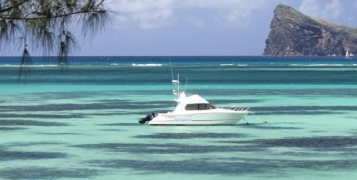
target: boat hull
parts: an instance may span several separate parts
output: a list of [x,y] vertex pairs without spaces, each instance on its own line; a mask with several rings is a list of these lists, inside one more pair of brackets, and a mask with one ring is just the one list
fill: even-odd
[[240,111],[226,110],[222,110],[224,111],[208,112],[198,112],[176,113],[172,113],[158,114],[155,118],[148,122],[149,125],[191,125],[195,126],[200,125],[234,125],[236,124],[243,118],[248,114],[248,111]]

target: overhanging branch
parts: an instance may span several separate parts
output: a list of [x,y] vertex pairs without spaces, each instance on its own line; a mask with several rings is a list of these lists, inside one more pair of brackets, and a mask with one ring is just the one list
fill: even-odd
[[47,19],[55,19],[59,18],[66,17],[74,15],[82,14],[93,13],[98,13],[109,12],[105,10],[99,10],[97,11],[89,11],[83,12],[81,11],[69,13],[55,16],[53,16],[50,18],[44,16],[42,17],[14,17],[4,16],[0,15],[0,18],[11,20],[24,20],[24,21],[28,20],[32,20]]
[[16,4],[12,4],[11,6],[9,5],[10,6],[4,9],[0,9],[0,13],[2,13],[7,12],[15,8],[16,7],[17,7],[31,0],[24,0]]

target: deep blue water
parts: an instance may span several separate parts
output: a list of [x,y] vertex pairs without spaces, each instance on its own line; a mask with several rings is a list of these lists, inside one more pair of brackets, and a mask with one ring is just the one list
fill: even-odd
[[[106,56],[102,57],[90,56],[85,56],[81,57],[70,57],[70,65],[85,65],[87,64],[95,66],[96,65],[109,65],[113,63],[124,65],[131,65],[132,63],[143,64],[148,64],[152,63],[157,64],[169,64],[170,62],[175,65],[214,65],[235,63],[236,64],[264,65],[270,65],[274,66],[279,65],[290,65],[295,63],[302,64],[345,64],[356,63],[357,59],[353,58],[351,59],[347,59],[344,57],[274,57],[252,56]],[[33,57],[34,64],[56,64],[56,57]],[[20,57],[0,57],[0,64],[9,64],[16,65],[20,64]]]
[[[184,79],[188,78],[191,83],[196,84],[224,84],[228,82],[235,84],[344,84],[355,84],[357,63],[357,59],[346,59],[343,57],[242,57],[224,57],[216,56],[210,57],[195,57],[73,57],[68,68],[60,69],[54,66],[56,63],[56,57],[45,58],[35,57],[33,65],[28,70],[31,75],[27,78],[28,82],[37,83],[70,83],[101,84],[105,85],[118,84],[148,83],[155,84],[165,84],[171,77],[171,62],[175,76],[180,73]],[[2,57],[0,60],[0,67],[3,67],[1,72],[0,83],[6,83],[17,82],[20,61],[18,57]],[[152,74],[158,75],[154,78],[150,78]],[[136,64],[141,66],[132,66]]]

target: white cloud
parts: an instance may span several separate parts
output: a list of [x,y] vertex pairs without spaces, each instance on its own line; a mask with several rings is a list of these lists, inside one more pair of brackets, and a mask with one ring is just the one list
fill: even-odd
[[174,14],[172,7],[173,0],[108,0],[108,6],[120,16],[120,17],[126,21],[121,20],[117,23],[131,23],[139,26],[144,29],[148,29],[159,28],[170,24],[175,21]]
[[337,19],[340,16],[344,9],[343,8],[340,2],[338,1],[340,0],[332,0],[332,2],[325,5],[324,12],[325,10],[324,14],[325,12],[324,16],[329,16],[333,19]]
[[313,16],[318,16],[320,10],[319,9],[319,5],[317,1],[315,0],[303,0],[299,8],[299,12],[300,11],[303,13]]
[[173,2],[173,0],[111,0],[108,2],[112,9],[116,10],[122,13],[139,13],[150,10],[157,9],[165,9],[171,6]]
[[252,1],[248,0],[177,0],[177,4],[181,4],[182,7],[193,8],[215,9],[225,9],[223,10],[230,9],[252,9],[261,8],[267,5],[268,4],[274,4],[275,0],[269,0],[271,1],[265,0],[256,0]]
[[[145,29],[159,28],[171,25],[176,22],[176,20],[183,17],[176,17],[179,13],[175,12],[188,11],[193,11],[197,12],[202,10],[207,11],[211,14],[215,21],[224,26],[245,27],[249,25],[254,12],[274,5],[284,0],[256,0],[252,1],[248,0],[108,0],[108,6],[119,14],[121,18],[117,23],[124,23],[138,26]],[[186,18],[186,21],[198,27],[203,27],[208,23],[195,17]]]
[[339,0],[333,0],[330,2],[326,1],[308,0],[303,0],[301,4],[300,3],[299,11],[306,14],[317,17],[330,20],[336,20],[341,14],[344,10]]
[[172,22],[168,20],[168,19],[173,16],[173,13],[171,9],[158,9],[160,10],[146,11],[142,12],[133,14],[132,17],[135,21],[139,22],[139,26],[144,29],[151,29],[158,28],[169,25]]
[[182,0],[178,0],[177,4],[178,3],[181,8],[192,9],[203,9],[212,11],[212,14],[214,14],[214,20],[221,25],[227,27],[245,27],[249,25],[254,11],[256,11],[270,7],[272,5],[276,5],[281,0],[269,0],[271,1],[263,0],[256,0],[252,1],[244,0]]
[[249,24],[251,20],[252,12],[252,10],[233,9],[228,12],[221,13],[221,14],[216,16],[215,18],[216,22],[217,22],[222,25],[228,27],[247,27]]

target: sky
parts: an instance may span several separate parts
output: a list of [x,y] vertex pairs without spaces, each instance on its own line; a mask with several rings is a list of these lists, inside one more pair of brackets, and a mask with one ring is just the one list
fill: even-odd
[[284,4],[306,14],[324,19],[340,24],[357,28],[357,0],[106,0],[106,6],[111,10],[115,12],[113,23],[113,27],[93,37],[78,38],[81,46],[80,50],[73,53],[73,55],[80,56],[261,56],[265,47],[265,41],[268,36],[270,29],[270,23],[273,17],[273,11],[278,4]]

